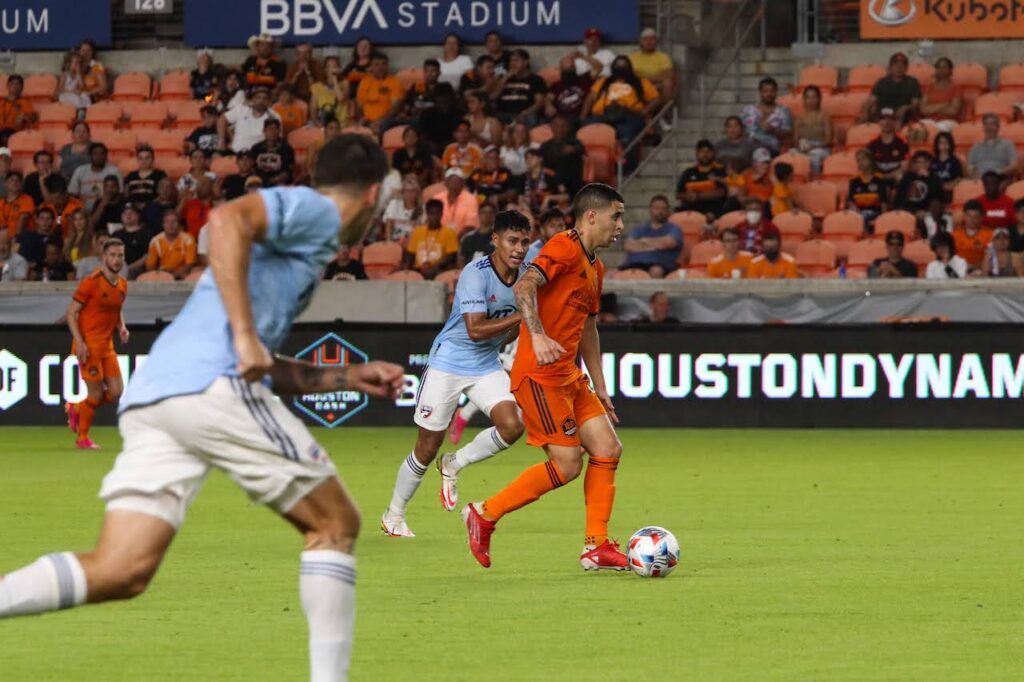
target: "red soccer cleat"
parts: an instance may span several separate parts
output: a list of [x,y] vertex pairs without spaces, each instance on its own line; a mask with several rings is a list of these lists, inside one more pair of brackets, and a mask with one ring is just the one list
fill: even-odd
[[65,402],[65,410],[67,417],[69,430],[77,434],[79,429],[79,414],[76,406],[69,402]]
[[453,444],[458,444],[469,421],[462,417],[461,409],[456,413],[452,421],[449,431],[449,438]]
[[80,438],[75,441],[75,445],[78,449],[87,450],[98,450],[102,448],[86,436],[85,438]]
[[472,502],[462,509],[462,515],[467,527],[470,550],[479,563],[486,568],[492,566],[489,553],[491,536],[497,524],[484,518],[477,510]]
[[604,543],[591,550],[585,550],[580,557],[580,563],[584,570],[612,570],[621,571],[629,569],[627,556],[618,550],[619,544],[606,539]]

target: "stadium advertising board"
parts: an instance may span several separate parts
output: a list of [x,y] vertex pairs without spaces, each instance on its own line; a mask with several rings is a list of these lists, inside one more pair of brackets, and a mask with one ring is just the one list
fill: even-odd
[[377,44],[440,44],[448,33],[456,33],[468,42],[481,43],[487,32],[494,30],[514,38],[515,44],[581,42],[585,29],[592,26],[605,33],[609,42],[633,42],[638,34],[639,13],[637,0],[217,0],[185,0],[185,41],[192,46],[242,46],[253,34],[268,33],[287,43],[308,42],[318,45],[352,44],[363,35]]
[[923,39],[1017,38],[1024,37],[1024,4],[1017,0],[861,0],[860,23],[861,38],[890,40]]
[[75,0],[4,0],[0,5],[0,49],[26,50],[67,49],[84,39],[92,39],[102,46],[111,44],[111,3],[107,1],[83,3]]
[[[623,426],[672,427],[1019,427],[1024,386],[1024,325],[874,326],[854,327],[704,327],[673,329],[603,328],[604,371]],[[320,364],[345,364],[367,360],[389,360],[407,367],[405,391],[395,403],[376,401],[354,391],[287,397],[290,407],[310,425],[328,427],[411,424],[417,389],[427,361],[426,352],[437,330],[435,326],[305,325],[295,328],[283,351]],[[65,329],[8,326],[0,339],[0,425],[64,423],[63,402],[81,400],[85,396]],[[119,363],[126,378],[146,361],[145,352],[156,337],[156,329],[137,328]],[[97,418],[110,424],[113,411],[102,410]]]

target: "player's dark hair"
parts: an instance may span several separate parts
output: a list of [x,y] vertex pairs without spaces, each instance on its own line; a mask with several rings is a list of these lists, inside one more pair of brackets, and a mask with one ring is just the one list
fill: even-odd
[[971,211],[982,213],[984,213],[984,207],[979,200],[972,199],[965,203],[963,209],[964,213]]
[[604,208],[615,202],[624,202],[623,198],[618,191],[608,185],[601,183],[591,183],[584,186],[575,196],[572,209],[574,217],[578,220],[588,211]]
[[388,160],[382,148],[372,139],[366,136],[357,134],[342,134],[326,142],[318,154],[313,172],[314,187],[347,187],[361,190],[381,182],[388,171]]
[[67,180],[57,172],[48,176],[44,181],[44,185],[48,193],[53,194],[61,194],[67,192]]
[[111,237],[104,243],[103,250],[104,253],[109,249],[113,247],[120,246],[124,247],[124,242],[119,239],[115,237]]
[[518,211],[514,210],[505,210],[500,212],[496,216],[493,230],[496,234],[500,234],[506,231],[525,232],[529,233],[532,228],[530,221],[527,217]]
[[550,208],[541,214],[538,220],[538,225],[544,225],[550,221],[556,219],[563,223],[565,222],[565,215],[561,209],[557,208]]

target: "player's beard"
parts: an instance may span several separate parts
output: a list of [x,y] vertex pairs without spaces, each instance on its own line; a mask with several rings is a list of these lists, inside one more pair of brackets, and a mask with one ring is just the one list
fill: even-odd
[[341,244],[351,247],[361,243],[365,236],[372,219],[374,211],[374,206],[370,204],[365,204],[362,209],[343,224],[339,237]]

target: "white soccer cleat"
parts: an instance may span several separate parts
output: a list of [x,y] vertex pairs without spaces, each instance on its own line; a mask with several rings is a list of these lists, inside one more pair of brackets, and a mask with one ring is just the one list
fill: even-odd
[[450,471],[450,465],[456,456],[452,453],[447,453],[437,460],[437,468],[440,474],[441,478],[440,499],[445,510],[450,512],[454,510],[458,503],[458,474]]
[[396,538],[407,537],[415,537],[415,535],[409,528],[406,523],[404,516],[391,514],[388,510],[382,515],[381,522],[381,532],[387,536]]

